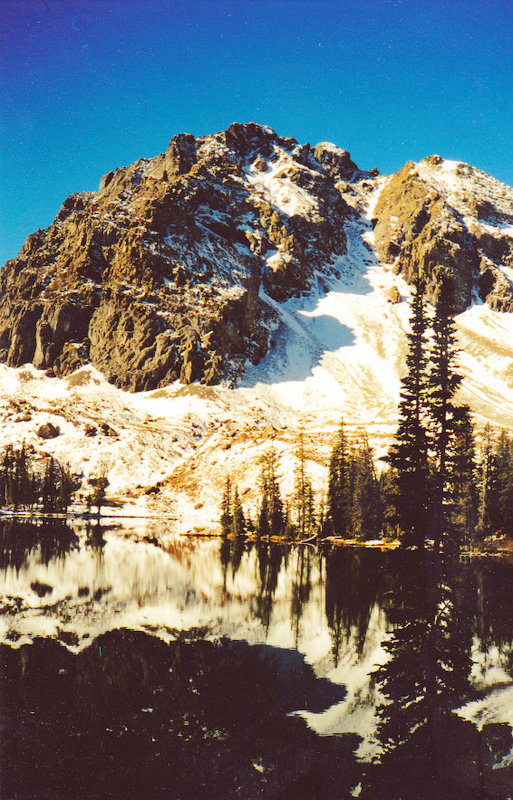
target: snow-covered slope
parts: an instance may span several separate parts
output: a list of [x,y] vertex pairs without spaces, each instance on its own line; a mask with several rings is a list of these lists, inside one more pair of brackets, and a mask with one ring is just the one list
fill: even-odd
[[[295,441],[299,429],[305,431],[311,474],[319,493],[325,488],[326,466],[334,435],[342,419],[351,435],[365,427],[378,456],[385,452],[395,428],[400,379],[404,373],[405,335],[408,328],[410,288],[393,264],[381,264],[375,250],[373,222],[376,206],[388,179],[379,177],[345,185],[344,197],[355,213],[345,222],[346,250],[328,270],[314,269],[311,292],[281,302],[260,289],[260,301],[270,309],[269,319],[273,319],[269,351],[256,365],[246,362],[244,379],[235,387],[173,384],[149,392],[129,393],[113,386],[91,365],[63,378],[50,378],[30,365],[16,369],[0,365],[1,425],[3,442],[28,443],[41,455],[51,453],[83,475],[83,488],[103,464],[109,472],[109,496],[131,504],[132,513],[166,513],[180,519],[186,529],[217,521],[222,487],[228,473],[238,486],[244,505],[253,509],[257,500],[258,459],[272,443],[279,454],[284,490],[292,489]],[[513,315],[494,310],[475,295],[471,306],[456,318],[461,345],[460,368],[464,376],[459,398],[471,405],[477,425],[488,423],[513,429]],[[468,174],[447,161],[436,165],[436,180],[454,206],[460,203],[462,215],[470,194]],[[315,206],[304,193],[284,195],[286,177],[278,178],[279,163],[258,178],[268,199],[282,206],[294,202],[294,212],[302,202],[304,213],[315,215]],[[495,225],[504,237],[512,236],[508,224],[513,192],[497,189],[492,179],[483,180],[481,201],[496,203]],[[59,426],[59,437],[43,441],[36,432],[45,420]],[[433,181],[433,168],[422,163],[416,166],[423,179]],[[475,203],[478,182],[471,185]]]

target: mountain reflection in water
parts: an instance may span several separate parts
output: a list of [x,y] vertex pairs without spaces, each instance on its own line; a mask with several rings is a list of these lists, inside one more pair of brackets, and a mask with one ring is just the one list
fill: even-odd
[[21,523],[0,523],[2,798],[27,799],[192,798],[349,798],[409,800],[508,798],[513,795],[513,566],[500,560],[435,561],[427,554],[346,548],[324,549],[248,543],[243,540],[196,540],[172,538],[165,550],[149,542],[135,542],[95,526],[81,532],[59,522]]

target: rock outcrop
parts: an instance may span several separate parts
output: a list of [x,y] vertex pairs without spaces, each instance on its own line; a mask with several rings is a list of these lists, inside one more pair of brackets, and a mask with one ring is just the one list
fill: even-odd
[[52,227],[29,236],[18,257],[6,263],[0,274],[0,360],[14,366],[29,362],[56,375],[66,374],[90,361],[118,386],[132,390],[150,389],[177,380],[210,384],[225,380],[233,383],[242,372],[246,358],[256,363],[266,351],[274,312],[261,296],[262,291],[278,302],[309,290],[314,270],[329,272],[336,258],[346,251],[344,220],[352,213],[336,183],[357,171],[347,152],[325,144],[313,149],[256,124],[233,124],[224,132],[196,139],[187,133],[174,136],[165,153],[107,173],[100,181],[99,191],[72,195],[65,201]]
[[[473,295],[477,294],[493,308],[502,311],[513,311],[513,286],[503,270],[513,267],[513,191],[481,172],[467,165],[444,161],[438,156],[432,156],[416,164],[409,162],[391,178],[381,193],[374,212],[376,250],[381,261],[410,282],[415,275],[422,271],[427,281],[428,298],[436,298],[440,269],[449,269],[453,276],[456,292],[457,311],[462,311],[469,306]],[[510,228],[510,234],[505,236],[504,230]]]
[[[373,212],[375,249],[383,266],[410,281],[420,271],[427,277],[429,298],[436,298],[440,269],[452,271],[460,312],[478,297],[498,311],[513,311],[513,191],[476,169],[433,156],[416,164],[409,162],[384,184],[375,171],[361,172],[346,151],[324,141],[313,148],[258,124],[233,124],[226,131],[198,138],[186,133],[174,136],[163,154],[111,171],[101,178],[99,191],[70,195],[49,228],[30,235],[17,258],[8,261],[0,272],[0,360],[14,367],[29,362],[53,375],[65,375],[90,362],[118,386],[133,391],[152,389],[175,381],[234,384],[243,374],[247,360],[256,363],[266,354],[277,319],[276,305],[322,284],[322,278],[338,277],[341,260],[347,252],[347,234],[372,236],[366,215],[370,196],[381,191]],[[402,301],[397,288],[387,296],[391,304]]]

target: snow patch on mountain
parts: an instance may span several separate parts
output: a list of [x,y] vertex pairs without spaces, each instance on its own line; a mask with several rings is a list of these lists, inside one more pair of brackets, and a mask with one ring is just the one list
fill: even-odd
[[[327,464],[336,433],[342,419],[349,434],[355,436],[365,427],[377,458],[385,454],[396,426],[400,381],[405,372],[406,334],[409,329],[410,287],[393,266],[379,263],[374,244],[373,216],[380,194],[390,179],[381,176],[338,186],[352,212],[344,222],[347,251],[314,271],[311,291],[279,303],[261,288],[259,302],[268,310],[266,321],[271,346],[257,365],[246,361],[244,377],[236,387],[171,384],[161,389],[133,394],[114,387],[91,365],[61,379],[50,378],[30,365],[16,369],[0,365],[0,428],[5,443],[30,444],[41,459],[52,454],[82,477],[82,497],[88,493],[88,480],[104,468],[108,473],[110,498],[118,501],[118,513],[169,515],[182,521],[182,528],[217,524],[222,488],[227,475],[238,485],[244,507],[254,510],[258,501],[259,458],[271,445],[277,450],[284,491],[292,491],[297,432],[302,428],[307,438],[308,468],[319,496],[325,491]],[[469,403],[479,426],[488,423],[513,429],[513,314],[503,314],[478,301],[456,318],[460,347],[459,365],[464,377],[458,398]],[[513,191],[465,164],[428,160],[417,165],[420,174],[465,215],[472,203],[495,202],[498,214],[487,222],[506,230],[513,220]],[[287,175],[287,170],[313,172],[293,159],[286,149],[275,146],[271,156],[243,168],[241,180],[250,182],[262,200],[286,215],[297,214],[316,220],[317,200]],[[222,292],[235,297],[242,291],[231,275],[232,268],[240,271],[239,280],[246,278],[247,263],[223,261],[223,242],[205,237],[204,244],[220,269],[210,281],[222,281]],[[43,440],[38,434],[39,425],[49,421],[60,428],[55,439]],[[267,265],[286,255],[277,250],[267,250]],[[204,146],[223,149],[224,144],[209,139]],[[513,268],[504,272],[511,279]],[[190,302],[196,297],[191,287]]]
[[[245,170],[246,178],[259,195],[275,209],[290,217],[296,214],[307,217],[314,222],[319,220],[318,204],[315,198],[305,189],[300,186],[289,176],[297,172],[298,165],[286,151],[278,147],[274,146],[273,161],[260,159],[257,167],[254,163]],[[301,167],[302,170],[312,173],[307,167]]]

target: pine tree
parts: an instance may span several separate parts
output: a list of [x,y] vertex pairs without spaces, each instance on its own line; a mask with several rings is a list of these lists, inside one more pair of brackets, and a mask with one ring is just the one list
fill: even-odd
[[23,441],[21,449],[16,453],[16,473],[17,495],[17,504],[23,507],[28,508],[32,507],[36,499],[33,492],[34,484],[32,477],[32,472],[25,443]]
[[93,487],[91,495],[91,504],[97,508],[97,517],[100,518],[101,509],[105,502],[106,496],[106,490],[109,483],[108,477],[107,477],[109,466],[108,462],[103,460],[99,463],[97,474],[89,480]]
[[485,430],[483,450],[480,466],[480,490],[479,531],[481,538],[497,534],[513,536],[513,442],[503,429],[498,437],[494,437],[488,425]]
[[305,449],[304,432],[301,430],[298,435],[297,444],[295,454],[297,461],[297,465],[294,471],[294,495],[293,502],[297,516],[297,521],[298,533],[303,539],[306,531],[306,504],[308,480],[306,472],[306,460]]
[[315,498],[312,483],[308,480],[306,492],[306,505],[305,509],[306,525],[306,532],[308,536],[311,536],[316,530],[318,535],[320,523],[318,522],[315,504]]
[[498,518],[499,526],[498,530],[504,535],[513,537],[513,439],[507,435],[506,431],[502,430],[498,440],[496,457],[498,477]]
[[434,459],[434,476],[433,497],[435,550],[438,551],[444,534],[455,533],[451,528],[451,519],[454,508],[455,480],[453,459],[454,455],[453,450],[457,428],[457,419],[458,413],[453,402],[454,395],[463,378],[454,368],[457,353],[455,325],[453,317],[454,305],[454,292],[452,276],[444,269],[439,276],[439,291],[433,324],[433,348],[431,356],[431,368],[429,376],[429,413],[431,425],[433,455]]
[[454,439],[452,447],[453,512],[452,525],[457,541],[461,542],[465,539],[474,543],[477,523],[477,500],[474,432],[468,406],[464,405],[455,409],[454,414]]
[[402,533],[403,545],[423,547],[426,534],[426,525],[428,517],[429,483],[427,411],[428,384],[427,369],[428,360],[427,337],[428,322],[425,297],[425,281],[420,277],[416,277],[413,286],[411,332],[407,334],[408,350],[406,360],[408,374],[402,379],[399,408],[399,425],[389,456],[389,461],[396,477],[396,505],[398,525]]
[[15,484],[15,456],[13,447],[10,443],[5,449],[3,459],[2,468],[3,490],[4,501],[7,506],[9,506],[14,503],[14,498],[16,493]]
[[325,524],[325,535],[346,538],[351,538],[353,534],[352,519],[352,496],[351,491],[353,479],[353,469],[352,454],[345,434],[344,427],[342,423],[331,455],[328,474],[328,491]]
[[354,462],[355,466],[354,473],[353,514],[353,527],[355,538],[362,540],[374,539],[381,533],[382,525],[382,503],[379,483],[377,478],[372,451],[368,440],[367,433],[361,433],[362,443],[355,453]]
[[53,457],[50,457],[47,462],[43,479],[42,492],[42,505],[44,513],[51,513],[56,510],[57,500],[57,490],[56,467]]
[[68,463],[64,466],[60,466],[57,505],[58,509],[62,512],[66,512],[71,502],[73,491],[73,479],[69,465]]
[[262,501],[258,516],[257,525],[257,534],[259,538],[268,537],[271,533],[270,513],[267,494],[263,493]]
[[294,493],[292,503],[296,515],[297,523],[297,535],[303,538],[310,535],[315,528],[316,525],[314,503],[314,494],[312,484],[306,468],[306,462],[307,458],[306,453],[304,431],[301,430],[298,435],[295,455],[297,463],[294,473]]
[[225,487],[222,500],[221,509],[221,517],[220,522],[222,535],[226,536],[230,533],[232,525],[231,486],[230,477],[226,476]]
[[383,500],[383,529],[386,536],[393,539],[397,538],[400,533],[400,522],[398,510],[399,500],[399,494],[397,476],[397,472],[394,468],[390,467],[380,475],[380,493]]
[[246,528],[243,510],[241,505],[237,487],[235,489],[233,501],[233,507],[231,523],[231,533],[236,537],[244,536],[246,532]]
[[495,532],[499,491],[497,478],[496,459],[494,449],[495,445],[490,425],[488,424],[484,428],[482,449],[479,466],[479,497],[478,530],[479,536],[481,540]]
[[262,494],[262,504],[260,513],[258,530],[259,536],[267,535],[278,536],[283,534],[285,520],[277,473],[277,453],[273,446],[268,452],[263,455],[260,461],[261,467],[260,482],[260,486]]

